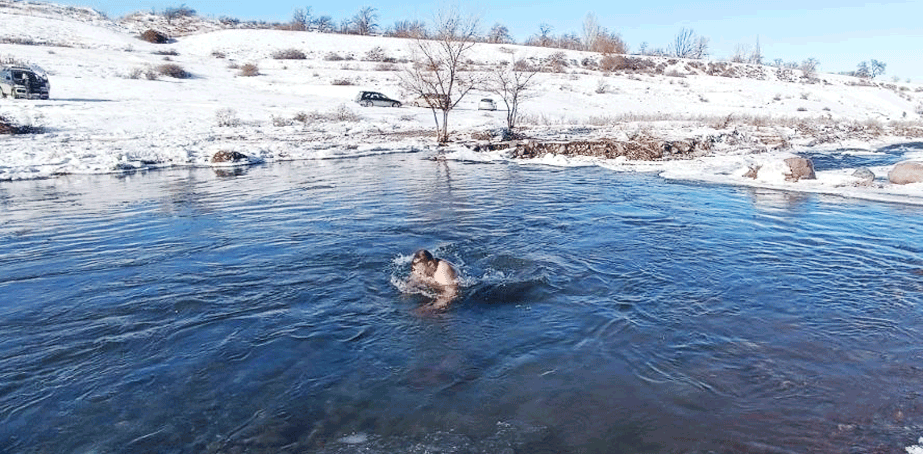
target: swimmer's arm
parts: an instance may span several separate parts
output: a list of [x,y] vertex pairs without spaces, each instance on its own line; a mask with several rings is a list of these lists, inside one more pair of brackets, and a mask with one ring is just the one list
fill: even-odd
[[443,291],[431,304],[433,308],[438,309],[445,309],[457,296],[457,286],[447,286],[443,287]]

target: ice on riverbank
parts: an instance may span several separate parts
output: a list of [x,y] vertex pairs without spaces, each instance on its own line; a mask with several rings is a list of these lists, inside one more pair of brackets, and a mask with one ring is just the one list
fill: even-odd
[[905,448],[907,454],[923,454],[923,437],[922,437],[917,441],[918,445],[913,445]]

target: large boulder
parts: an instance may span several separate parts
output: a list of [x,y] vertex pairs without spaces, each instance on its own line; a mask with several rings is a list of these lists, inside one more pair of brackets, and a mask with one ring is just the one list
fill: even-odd
[[743,176],[745,178],[757,179],[758,175],[759,170],[763,167],[760,165],[750,165],[752,166],[748,166],[748,170],[746,172]]
[[789,172],[785,174],[786,181],[794,181],[796,182],[803,179],[816,179],[816,176],[813,163],[810,159],[798,157],[785,159],[785,164],[789,167]]
[[888,177],[891,183],[900,185],[923,182],[923,162],[911,161],[904,161],[895,165],[893,169],[889,172]]
[[144,32],[140,35],[141,39],[148,42],[158,44],[164,44],[170,42],[169,37],[164,34],[160,32],[155,30],[149,29]]
[[211,159],[211,163],[237,162],[245,160],[249,160],[247,156],[241,153],[234,151],[223,151],[216,152]]
[[862,167],[857,169],[853,172],[852,177],[856,178],[857,180],[855,184],[858,186],[871,186],[874,181],[876,177],[874,173],[869,169],[865,167]]

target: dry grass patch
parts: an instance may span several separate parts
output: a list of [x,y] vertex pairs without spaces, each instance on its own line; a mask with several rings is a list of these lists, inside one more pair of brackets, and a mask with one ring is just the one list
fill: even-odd
[[177,64],[173,63],[168,63],[159,65],[155,68],[156,72],[163,76],[175,78],[180,79],[187,79],[192,77],[192,74],[188,72],[181,66]]
[[234,109],[230,108],[224,108],[216,111],[216,119],[219,127],[230,127],[239,126],[241,123],[240,119],[237,117],[237,113]]
[[360,116],[350,109],[344,104],[342,104],[332,111],[322,113],[317,111],[306,114],[302,112],[298,114],[294,117],[294,120],[304,123],[306,127],[308,122],[320,122],[324,121],[331,122],[357,122],[361,120]]
[[302,51],[298,49],[292,48],[288,48],[290,49],[281,50],[274,53],[272,55],[273,58],[279,60],[303,60],[307,58],[307,55]]
[[259,69],[257,65],[253,63],[247,63],[240,67],[240,71],[239,71],[238,75],[244,77],[252,77],[260,75]]

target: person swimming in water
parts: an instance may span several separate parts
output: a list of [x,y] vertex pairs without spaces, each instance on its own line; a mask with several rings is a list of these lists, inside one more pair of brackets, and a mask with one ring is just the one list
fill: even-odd
[[410,279],[412,283],[421,284],[439,291],[441,295],[432,303],[435,308],[444,308],[457,296],[458,282],[458,275],[452,264],[447,261],[436,258],[428,251],[423,248],[415,252],[411,264],[411,274]]

